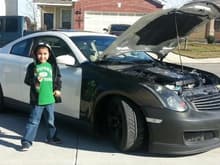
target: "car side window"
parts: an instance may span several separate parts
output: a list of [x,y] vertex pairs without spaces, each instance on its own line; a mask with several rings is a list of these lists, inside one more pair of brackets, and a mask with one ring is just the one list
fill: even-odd
[[31,39],[26,39],[28,40],[24,40],[15,44],[12,48],[10,53],[16,55],[21,56],[30,57],[30,52],[31,42],[32,44]]
[[73,52],[72,51],[66,43],[66,42],[61,39],[57,37],[47,36],[43,36],[45,37],[39,37],[35,39],[35,43],[43,42],[48,43],[51,47],[53,52],[56,57],[63,55],[73,55]]

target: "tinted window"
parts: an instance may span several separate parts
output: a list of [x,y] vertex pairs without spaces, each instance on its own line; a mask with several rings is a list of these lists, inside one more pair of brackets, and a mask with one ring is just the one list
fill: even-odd
[[17,55],[22,56],[30,57],[30,52],[31,40],[29,39],[30,40],[25,40],[18,43],[14,45],[10,53],[13,54]]
[[66,43],[66,42],[59,38],[50,36],[43,36],[45,37],[41,37],[35,38],[35,42],[36,44],[40,42],[48,43],[51,47],[53,52],[56,57],[58,56],[65,55],[73,55],[73,52],[72,51]]
[[16,18],[7,18],[6,21],[6,26],[5,24],[6,28],[5,26],[5,32],[17,32],[18,30],[18,19]]

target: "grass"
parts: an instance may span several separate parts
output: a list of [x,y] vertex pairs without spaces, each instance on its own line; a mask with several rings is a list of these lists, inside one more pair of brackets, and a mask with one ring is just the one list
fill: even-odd
[[188,48],[184,49],[184,46],[183,42],[180,46],[180,52],[177,48],[172,52],[179,54],[179,53],[183,56],[185,56],[193,58],[216,58],[220,57],[220,44],[214,43],[215,44],[199,43],[188,42],[187,47]]

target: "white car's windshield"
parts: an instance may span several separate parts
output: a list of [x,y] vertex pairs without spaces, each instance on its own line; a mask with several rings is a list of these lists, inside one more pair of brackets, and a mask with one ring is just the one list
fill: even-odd
[[116,55],[108,56],[106,56],[104,60],[106,61],[118,63],[138,63],[153,62],[156,60],[150,56],[147,52],[143,51],[129,51],[131,52],[127,52]]
[[117,37],[107,36],[79,36],[77,37],[71,37],[71,39],[80,50],[85,56],[85,57],[91,61],[96,61],[103,52],[108,46],[112,44],[112,43],[116,38]]

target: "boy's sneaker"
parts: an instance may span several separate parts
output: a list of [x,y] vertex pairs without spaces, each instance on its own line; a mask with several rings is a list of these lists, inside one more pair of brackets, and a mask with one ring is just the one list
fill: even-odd
[[49,140],[48,138],[46,142],[50,144],[61,144],[62,142],[60,138],[56,137],[50,139]]
[[21,150],[24,151],[28,151],[30,149],[31,145],[29,142],[22,142]]

